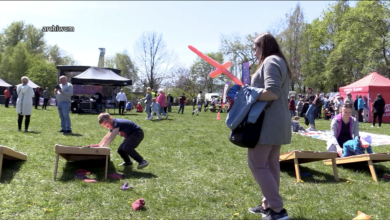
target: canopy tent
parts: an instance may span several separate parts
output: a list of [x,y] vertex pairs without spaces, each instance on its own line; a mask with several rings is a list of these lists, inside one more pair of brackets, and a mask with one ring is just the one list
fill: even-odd
[[132,80],[128,79],[124,77],[120,76],[111,70],[109,69],[94,67],[90,68],[78,75],[71,78],[71,83],[74,84],[100,84],[98,85],[105,84],[119,86],[123,86],[132,85]]
[[386,107],[385,112],[383,116],[383,122],[390,123],[390,79],[387,78],[381,75],[376,72],[373,72],[365,77],[349,85],[339,88],[340,95],[346,98],[346,92],[350,92],[354,101],[357,95],[366,95],[368,99],[368,104],[370,108],[369,115],[369,122],[372,122],[372,105],[378,93],[380,93],[386,102]]
[[[33,82],[34,81],[29,80],[27,85],[28,85],[32,88],[34,88],[41,87]],[[19,85],[15,85],[18,86],[23,84],[17,84]]]
[[3,80],[0,78],[0,87],[10,87],[13,86],[7,83]]

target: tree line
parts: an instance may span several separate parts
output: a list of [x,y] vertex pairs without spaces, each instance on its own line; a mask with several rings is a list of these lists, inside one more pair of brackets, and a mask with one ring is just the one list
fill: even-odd
[[[310,22],[306,21],[303,10],[299,3],[270,27],[268,31],[276,37],[290,66],[293,76],[290,87],[293,91],[304,92],[306,87],[311,87],[323,92],[337,91],[339,87],[349,84],[374,71],[390,78],[390,6],[388,1],[358,1],[353,8],[348,1],[339,1],[328,6],[319,17]],[[190,66],[181,64],[176,54],[166,44],[161,33],[151,32],[144,32],[133,45],[134,57],[126,50],[105,58],[105,67],[122,69],[122,76],[133,79],[133,85],[130,90],[138,92],[144,92],[148,86],[153,89],[164,88],[176,96],[184,92],[191,97],[196,96],[199,90],[206,92],[219,92],[228,80],[223,74],[213,79],[209,75],[215,68],[202,59],[197,57]],[[21,76],[27,75],[35,82],[43,87],[56,84],[56,65],[74,65],[77,61],[56,45],[47,45],[44,39],[44,33],[31,24],[27,25],[22,21],[14,22],[0,33],[0,77],[12,84],[18,84]],[[220,36],[220,47],[218,51],[205,53],[219,63],[229,60],[232,64],[230,71],[241,79],[242,64],[249,61],[251,75],[256,71],[257,63],[252,50],[254,38],[259,34],[255,32],[247,35],[233,34]]]

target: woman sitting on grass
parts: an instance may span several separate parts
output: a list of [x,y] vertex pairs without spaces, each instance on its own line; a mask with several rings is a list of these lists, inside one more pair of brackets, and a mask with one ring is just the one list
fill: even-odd
[[327,145],[327,151],[337,152],[340,157],[343,152],[343,144],[348,141],[353,139],[359,135],[359,124],[355,118],[351,116],[352,114],[352,104],[346,104],[340,109],[341,113],[336,115],[332,120],[331,125],[332,137],[328,140]]

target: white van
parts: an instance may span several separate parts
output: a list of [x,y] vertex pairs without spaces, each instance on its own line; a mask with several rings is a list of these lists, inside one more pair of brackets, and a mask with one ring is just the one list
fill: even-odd
[[219,98],[220,97],[219,93],[205,93],[205,100],[210,101],[214,98]]
[[293,94],[297,99],[296,92],[294,91],[289,91],[288,98],[289,100]]

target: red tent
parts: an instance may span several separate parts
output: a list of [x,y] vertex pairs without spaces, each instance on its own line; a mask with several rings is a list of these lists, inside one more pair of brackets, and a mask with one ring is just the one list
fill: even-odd
[[346,99],[346,92],[350,92],[352,96],[353,100],[355,100],[356,95],[365,95],[368,97],[370,109],[369,114],[369,122],[372,122],[372,104],[376,97],[378,93],[382,94],[383,99],[385,100],[386,104],[385,112],[383,116],[383,122],[390,123],[390,79],[387,78],[381,75],[376,72],[373,72],[365,77],[351,84],[344,87],[339,88],[340,95]]

